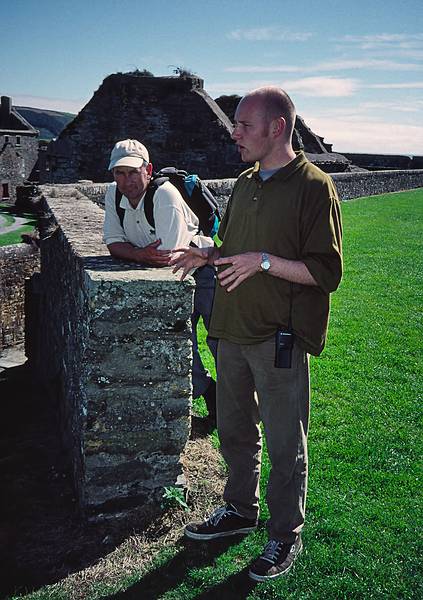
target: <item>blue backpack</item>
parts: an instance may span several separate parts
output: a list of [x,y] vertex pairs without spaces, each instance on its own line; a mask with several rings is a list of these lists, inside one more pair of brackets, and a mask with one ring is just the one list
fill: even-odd
[[[218,204],[211,191],[197,175],[193,174],[188,174],[186,171],[177,169],[174,167],[166,167],[153,174],[152,178],[148,186],[144,199],[144,210],[147,221],[154,231],[155,227],[153,208],[153,201],[154,195],[158,188],[164,183],[168,181],[175,186],[188,206],[199,219],[199,231],[205,235],[212,238],[217,232],[221,218],[219,213]],[[125,210],[119,206],[122,194],[116,186],[115,199],[116,210],[122,227]]]

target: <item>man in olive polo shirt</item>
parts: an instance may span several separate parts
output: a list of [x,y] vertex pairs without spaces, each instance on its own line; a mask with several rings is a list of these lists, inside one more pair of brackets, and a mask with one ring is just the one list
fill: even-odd
[[237,107],[233,136],[243,160],[255,164],[238,178],[218,233],[222,243],[221,248],[195,249],[180,249],[171,262],[184,276],[195,266],[213,264],[220,268],[209,333],[219,339],[217,393],[218,427],[222,453],[228,466],[228,479],[224,493],[225,506],[219,508],[202,523],[188,525],[184,532],[190,539],[207,540],[252,531],[258,525],[261,437],[259,423],[263,422],[271,466],[267,490],[269,541],[262,554],[250,567],[249,576],[258,582],[285,575],[302,549],[301,532],[304,523],[307,480],[307,437],[309,413],[309,353],[319,355],[324,348],[329,314],[329,296],[338,286],[342,275],[341,218],[338,198],[331,178],[310,163],[302,152],[296,154],[292,147],[292,136],[295,120],[295,108],[289,96],[280,88],[269,86],[255,90],[244,97]]

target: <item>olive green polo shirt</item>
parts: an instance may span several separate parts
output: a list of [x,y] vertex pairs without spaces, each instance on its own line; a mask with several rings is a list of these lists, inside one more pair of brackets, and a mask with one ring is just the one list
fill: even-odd
[[246,252],[264,252],[288,259],[303,261],[319,286],[291,284],[287,281],[262,272],[257,273],[240,284],[235,290],[228,292],[218,284],[216,290],[209,335],[240,344],[252,344],[261,342],[273,336],[279,326],[288,327],[291,304],[292,328],[302,347],[308,352],[318,355],[324,347],[329,315],[329,294],[338,287],[342,274],[342,228],[339,202],[332,179],[313,164],[300,152],[294,159],[264,182],[258,175],[259,165],[247,170],[238,178],[218,233],[222,243],[220,250],[222,258]]

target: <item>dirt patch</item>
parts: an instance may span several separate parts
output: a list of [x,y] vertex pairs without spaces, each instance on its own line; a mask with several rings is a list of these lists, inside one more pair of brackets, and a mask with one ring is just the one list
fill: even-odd
[[[182,541],[183,526],[189,521],[200,519],[221,502],[224,477],[224,468],[220,455],[210,442],[210,437],[189,440],[183,461],[190,487],[188,496],[189,512],[179,508],[173,508],[164,513],[158,508],[139,521],[136,516],[124,521],[112,520],[88,525],[83,522],[78,511],[72,487],[69,468],[59,440],[55,407],[48,403],[40,390],[36,390],[31,383],[27,366],[23,365],[0,372],[0,404],[2,416],[0,427],[0,559],[5,575],[1,577],[0,594],[3,599],[13,592],[23,594],[52,583],[57,598],[76,599],[89,598],[91,587],[97,583],[114,584],[125,576],[146,571],[158,552],[175,544],[175,553],[183,551],[183,564],[210,560],[209,550],[186,547]],[[163,576],[159,574],[157,578],[145,583],[153,589],[163,584]]]

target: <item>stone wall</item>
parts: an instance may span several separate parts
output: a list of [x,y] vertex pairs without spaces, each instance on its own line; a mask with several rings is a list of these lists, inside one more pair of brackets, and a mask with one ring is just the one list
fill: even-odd
[[18,244],[0,247],[0,350],[24,341],[25,315],[25,279],[30,277],[33,273],[39,269],[39,251],[31,245],[23,244]]
[[[346,200],[358,197],[385,193],[423,187],[423,169],[419,170],[386,171],[346,173],[335,173],[331,174],[337,188],[340,200]],[[204,180],[215,196],[219,204],[222,215],[223,214],[236,180],[235,178]],[[76,184],[76,188],[100,206],[104,206],[104,197],[108,184],[99,184],[86,181]]]
[[111,176],[107,169],[111,150],[117,141],[128,138],[138,139],[147,145],[155,170],[168,166],[174,166],[198,173],[201,177],[232,176],[242,169],[240,157],[231,139],[232,126],[228,118],[203,88],[203,81],[196,77],[142,77],[131,74],[115,74],[107,77],[91,99],[78,115],[61,133],[57,140],[50,143],[47,152],[48,172],[40,173],[41,182],[71,183],[83,178],[101,182],[111,181]]
[[337,173],[332,175],[341,200],[346,200],[359,197],[406,190],[423,187],[423,169],[418,170],[384,171],[349,173]]
[[[347,200],[359,197],[406,190],[423,187],[423,169],[419,170],[388,171],[370,172],[348,173],[336,173],[330,174],[337,188],[339,196],[341,200]],[[218,179],[206,181],[208,186],[216,197],[223,213],[229,198],[236,179]],[[86,194],[91,194],[87,187]],[[97,198],[101,197],[99,193]]]
[[52,214],[41,223],[41,275],[33,281],[33,295],[39,298],[33,305],[39,308],[31,321],[37,323],[37,333],[29,343],[28,352],[33,369],[47,389],[58,398],[63,439],[72,459],[75,485],[81,507],[91,514],[124,512],[160,502],[164,487],[181,483],[182,471],[180,457],[190,432],[191,366],[190,316],[192,308],[193,282],[180,282],[170,269],[152,269],[116,261],[110,257],[102,239],[103,211],[71,186],[41,187],[45,202]]
[[362,168],[370,170],[393,170],[406,169],[411,170],[423,168],[423,156],[393,155],[354,153],[344,153],[344,156],[348,159],[355,165]]

